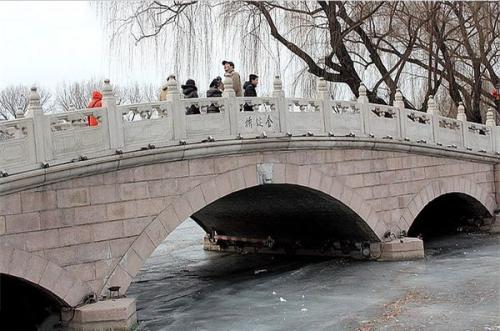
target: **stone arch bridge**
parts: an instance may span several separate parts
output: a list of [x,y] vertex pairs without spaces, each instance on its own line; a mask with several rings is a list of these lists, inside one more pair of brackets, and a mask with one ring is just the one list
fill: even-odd
[[[285,98],[279,78],[275,78],[273,96],[257,98],[235,98],[230,79],[225,77],[226,89],[222,98],[181,99],[175,81],[170,81],[167,102],[117,106],[109,81],[105,82],[103,108],[77,110],[56,114],[43,114],[36,89],[32,89],[26,117],[0,123],[0,273],[24,280],[46,291],[63,305],[78,306],[88,294],[106,294],[109,287],[119,286],[124,293],[146,259],[175,227],[191,215],[208,233],[213,231],[228,236],[283,240],[304,239],[303,243],[317,249],[313,242],[338,244],[350,241],[352,250],[367,248],[371,257],[397,258],[421,253],[422,242],[404,238],[407,233],[416,236],[421,230],[418,220],[425,210],[484,219],[493,216],[497,206],[498,170],[500,134],[489,111],[486,125],[467,122],[462,107],[456,120],[439,116],[431,97],[428,114],[405,109],[399,93],[394,107],[367,103],[365,88],[361,87],[359,100],[350,102],[330,100],[323,80],[318,81],[317,99]],[[102,323],[121,319],[130,325],[136,310],[127,306],[104,322],[82,308],[73,323],[92,321]],[[201,110],[201,115],[185,115],[185,110],[194,105]],[[98,126],[88,126],[87,116],[98,118]],[[208,106],[216,106],[220,113],[206,113]],[[254,112],[243,111],[245,105],[253,106]]]

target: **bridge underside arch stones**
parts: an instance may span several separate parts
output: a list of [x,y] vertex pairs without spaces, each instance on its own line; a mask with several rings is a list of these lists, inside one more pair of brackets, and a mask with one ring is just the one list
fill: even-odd
[[[495,197],[494,162],[486,158],[461,158],[437,153],[411,154],[404,149],[366,147],[365,143],[356,148],[322,146],[321,138],[312,137],[284,143],[271,137],[251,146],[244,142],[232,145],[214,141],[210,146],[186,146],[173,150],[159,149],[136,152],[99,160],[90,160],[0,178],[0,246],[26,252],[25,256],[36,256],[57,266],[75,281],[81,282],[83,287],[68,289],[65,297],[78,296],[80,301],[88,293],[105,294],[110,286],[120,286],[123,294],[145,261],[159,244],[185,219],[192,216],[208,231],[222,225],[219,231],[227,231],[229,235],[255,235],[262,238],[267,232],[262,230],[265,218],[286,210],[285,221],[295,215],[303,221],[287,227],[285,223],[275,223],[284,226],[283,232],[293,234],[305,229],[315,235],[323,232],[313,228],[331,223],[326,232],[336,240],[344,239],[371,243],[372,256],[376,258],[377,248],[381,258],[404,257],[409,250],[413,257],[422,255],[422,242],[408,239],[395,243],[387,241],[408,231],[418,214],[427,204],[443,194],[456,191],[473,197],[492,214],[496,206]],[[243,224],[251,224],[251,213],[241,212],[239,221],[232,214],[245,209],[245,200],[255,211],[259,205],[275,206],[274,214],[260,210],[256,216],[262,218],[253,225],[253,231],[243,228]],[[308,224],[305,209],[315,206],[315,219]],[[0,252],[0,261],[7,264],[6,251],[3,247]],[[0,267],[1,272],[9,273],[8,268]]]

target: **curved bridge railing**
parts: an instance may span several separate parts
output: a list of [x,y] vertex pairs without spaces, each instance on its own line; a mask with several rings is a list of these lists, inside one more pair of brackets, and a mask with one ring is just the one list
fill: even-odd
[[[427,113],[405,109],[400,91],[396,95],[395,107],[368,103],[365,86],[360,86],[358,101],[345,101],[331,100],[327,91],[325,80],[319,79],[316,99],[285,97],[279,77],[274,80],[272,97],[235,97],[231,79],[226,76],[224,81],[226,88],[222,98],[212,98],[181,99],[176,81],[169,81],[167,101],[128,105],[117,105],[109,80],[105,81],[102,108],[85,109],[55,114],[43,114],[36,88],[31,89],[28,109],[24,118],[0,122],[0,175],[4,176],[64,163],[137,150],[193,143],[251,138],[309,136],[382,138],[439,146],[455,150],[480,152],[492,155],[500,154],[500,135],[491,108],[487,114],[486,125],[466,122],[463,105],[459,106],[457,119],[438,116],[434,99],[430,98]],[[90,126],[86,118],[91,115],[98,119],[98,126]],[[202,114],[186,115],[186,110],[196,106]]]

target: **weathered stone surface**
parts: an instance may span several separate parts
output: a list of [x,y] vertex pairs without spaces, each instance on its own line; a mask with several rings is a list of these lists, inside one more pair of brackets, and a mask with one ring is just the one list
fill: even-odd
[[17,214],[21,213],[21,203],[20,194],[18,193],[14,193],[16,194],[13,194],[1,196],[0,201],[0,215],[4,215]]
[[136,217],[137,213],[137,209],[136,208],[135,203],[125,202],[120,202],[118,203],[106,204],[106,214],[108,220],[112,220],[127,219]]
[[102,222],[106,220],[107,216],[106,212],[108,205],[90,205],[92,206],[79,207],[74,209],[75,213],[74,219],[74,223],[79,225],[93,223]]
[[16,233],[34,231],[40,230],[40,213],[24,213],[26,214],[10,215],[6,215],[6,233]]
[[23,250],[15,249],[13,253],[11,262],[9,268],[8,266],[9,274],[12,275],[23,278],[22,277],[27,273],[28,264],[30,259],[30,255],[24,251]]
[[70,247],[62,247],[51,249],[44,250],[44,253],[47,259],[60,266],[65,266],[73,264],[78,263],[77,254],[77,246]]
[[146,260],[156,247],[155,245],[149,236],[145,233],[143,233],[135,240],[133,245],[132,247],[137,254],[142,258],[140,259]]
[[130,247],[136,239],[138,237],[125,237],[127,238],[114,239],[109,241],[110,251],[111,249],[111,255],[107,257],[109,258],[117,258],[115,257],[121,258],[123,255]]
[[63,269],[62,269],[53,263],[49,263],[45,269],[42,275],[38,284],[43,287],[49,289],[54,289],[58,279],[63,271]]
[[196,159],[188,161],[189,167],[189,176],[203,175],[212,174],[215,172],[215,168],[214,159]]
[[45,191],[41,192],[21,192],[21,203],[23,212],[27,213],[35,211],[55,209],[57,207],[56,200],[56,191]]
[[[132,276],[119,264],[115,268],[112,273],[111,276],[107,282],[109,286],[109,287],[114,286],[118,286],[121,288],[120,293],[123,293],[127,289],[130,284],[132,280]],[[102,294],[107,295],[107,288],[103,289]]]
[[141,233],[148,224],[152,221],[153,217],[149,216],[151,217],[143,217],[128,219],[123,221],[124,229],[124,236],[126,237],[135,236]]
[[78,189],[57,190],[57,204],[59,208],[63,208],[81,206],[90,205],[90,199],[89,192],[88,188],[76,188]]
[[156,248],[166,237],[168,233],[167,230],[160,221],[156,220],[156,221],[152,223],[146,228],[145,232],[149,237],[153,243],[153,244]]
[[150,165],[146,165],[142,167],[138,167],[133,169],[134,177],[136,181],[140,181],[153,180],[158,179],[163,177],[163,170],[164,170],[161,164],[154,164]]
[[148,182],[137,182],[133,183],[128,183],[120,184],[119,188],[120,194],[120,198],[122,201],[131,200],[144,199],[149,197],[148,186]]
[[63,318],[71,321],[69,326],[70,330],[80,331],[111,330],[128,330],[137,323],[136,314],[136,310],[135,299],[131,298],[122,298],[118,299],[113,299],[82,306],[76,309],[74,315],[71,313],[67,313]]
[[107,222],[99,223],[91,225],[91,229],[89,229],[94,241],[100,241],[112,239],[123,238],[124,236],[124,225],[123,221],[109,221]]
[[119,192],[118,189],[119,185],[115,184],[108,185],[104,185],[94,186],[90,187],[90,192],[91,204],[95,205],[96,204],[102,204],[112,202],[116,202],[120,200]]
[[0,235],[2,235],[6,233],[6,225],[5,216],[0,216]]
[[105,241],[106,242],[98,242],[80,245],[76,247],[77,262],[81,263],[98,261],[103,259],[110,258],[110,250],[109,243]]
[[141,268],[144,262],[144,260],[136,253],[134,249],[130,249],[132,250],[127,251],[120,263],[124,270],[126,270],[130,275],[135,276]]
[[161,221],[165,228],[169,233],[173,231],[183,220],[178,216],[173,206],[174,205],[170,205],[158,216],[158,220]]
[[96,270],[95,263],[85,263],[81,264],[71,265],[65,267],[65,269],[73,275],[73,277],[78,279],[82,281],[90,281],[96,279]]
[[255,165],[251,165],[244,168],[243,169],[243,173],[245,181],[246,187],[251,187],[257,185],[258,181],[257,180],[257,176],[256,167]]
[[23,237],[25,244],[26,250],[31,251],[37,251],[56,247],[60,247],[61,243],[60,242],[61,237],[59,231],[56,229],[52,229],[50,230],[38,231],[27,233]]
[[92,235],[92,228],[87,226],[76,226],[72,227],[63,228],[59,229],[59,239],[61,246],[67,246],[91,242],[95,240],[95,236]]
[[176,162],[170,163],[166,163],[162,165],[163,171],[163,178],[172,178],[185,177],[189,175],[189,170],[188,161],[178,161]]
[[186,196],[186,197],[192,209],[192,210],[197,211],[204,207],[206,204],[202,191],[200,187],[198,187],[185,194],[187,195]]
[[401,238],[393,241],[381,243],[381,249],[380,247],[381,254],[378,260],[381,261],[394,261],[415,259],[419,259],[424,257],[423,241],[417,238]]
[[231,177],[227,174],[223,174],[218,176],[214,179],[216,188],[218,194],[217,198],[220,198],[229,194],[233,192],[232,186],[231,183]]
[[49,262],[45,259],[38,256],[32,253],[27,266],[27,270],[25,273],[23,277],[24,278],[33,283],[38,284],[46,267]]
[[[80,300],[86,290],[71,283],[78,279],[97,292],[112,284],[120,284],[125,291],[135,274],[161,241],[186,218],[216,200],[233,192],[258,185],[257,164],[271,164],[273,182],[299,185],[328,194],[349,207],[365,221],[364,225],[380,237],[388,230],[397,233],[402,230],[407,231],[421,210],[435,198],[451,192],[461,192],[475,198],[491,212],[496,208],[497,189],[500,185],[500,170],[486,163],[457,160],[451,157],[437,157],[386,151],[355,149],[295,150],[258,152],[248,145],[249,154],[221,156],[170,162],[152,158],[156,164],[146,164],[124,169],[78,178],[61,179],[58,183],[38,186],[21,192],[0,196],[0,244],[9,245],[25,250],[29,257],[12,266],[13,249],[0,251],[0,268],[12,268],[12,272],[24,274],[27,279],[43,283],[72,302]],[[422,253],[419,242],[409,241],[403,243],[393,242],[379,245],[382,259],[418,258]],[[52,268],[45,269],[49,262],[67,269],[71,279]],[[54,283],[52,277],[61,277],[61,284]],[[17,252],[16,260],[25,255]]]

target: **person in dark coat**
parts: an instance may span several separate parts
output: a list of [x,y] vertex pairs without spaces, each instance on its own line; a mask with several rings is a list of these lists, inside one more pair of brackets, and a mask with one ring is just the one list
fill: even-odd
[[[258,76],[254,74],[250,74],[249,77],[249,81],[245,82],[243,87],[244,91],[244,96],[247,97],[257,97],[256,87],[258,84]],[[251,105],[245,104],[244,107],[244,111],[253,111],[253,107]]]
[[[181,85],[182,91],[185,99],[186,98],[198,98],[197,88],[193,79],[188,79],[184,85]],[[200,112],[199,107],[193,105],[186,110],[186,115],[195,114],[200,114]]]
[[[207,90],[206,95],[209,98],[216,97],[220,97],[222,96],[222,92],[220,88],[221,81],[220,77],[218,77],[212,81],[209,86],[209,90]],[[212,104],[207,108],[207,113],[218,113],[220,112],[219,107],[218,107],[213,104]]]

